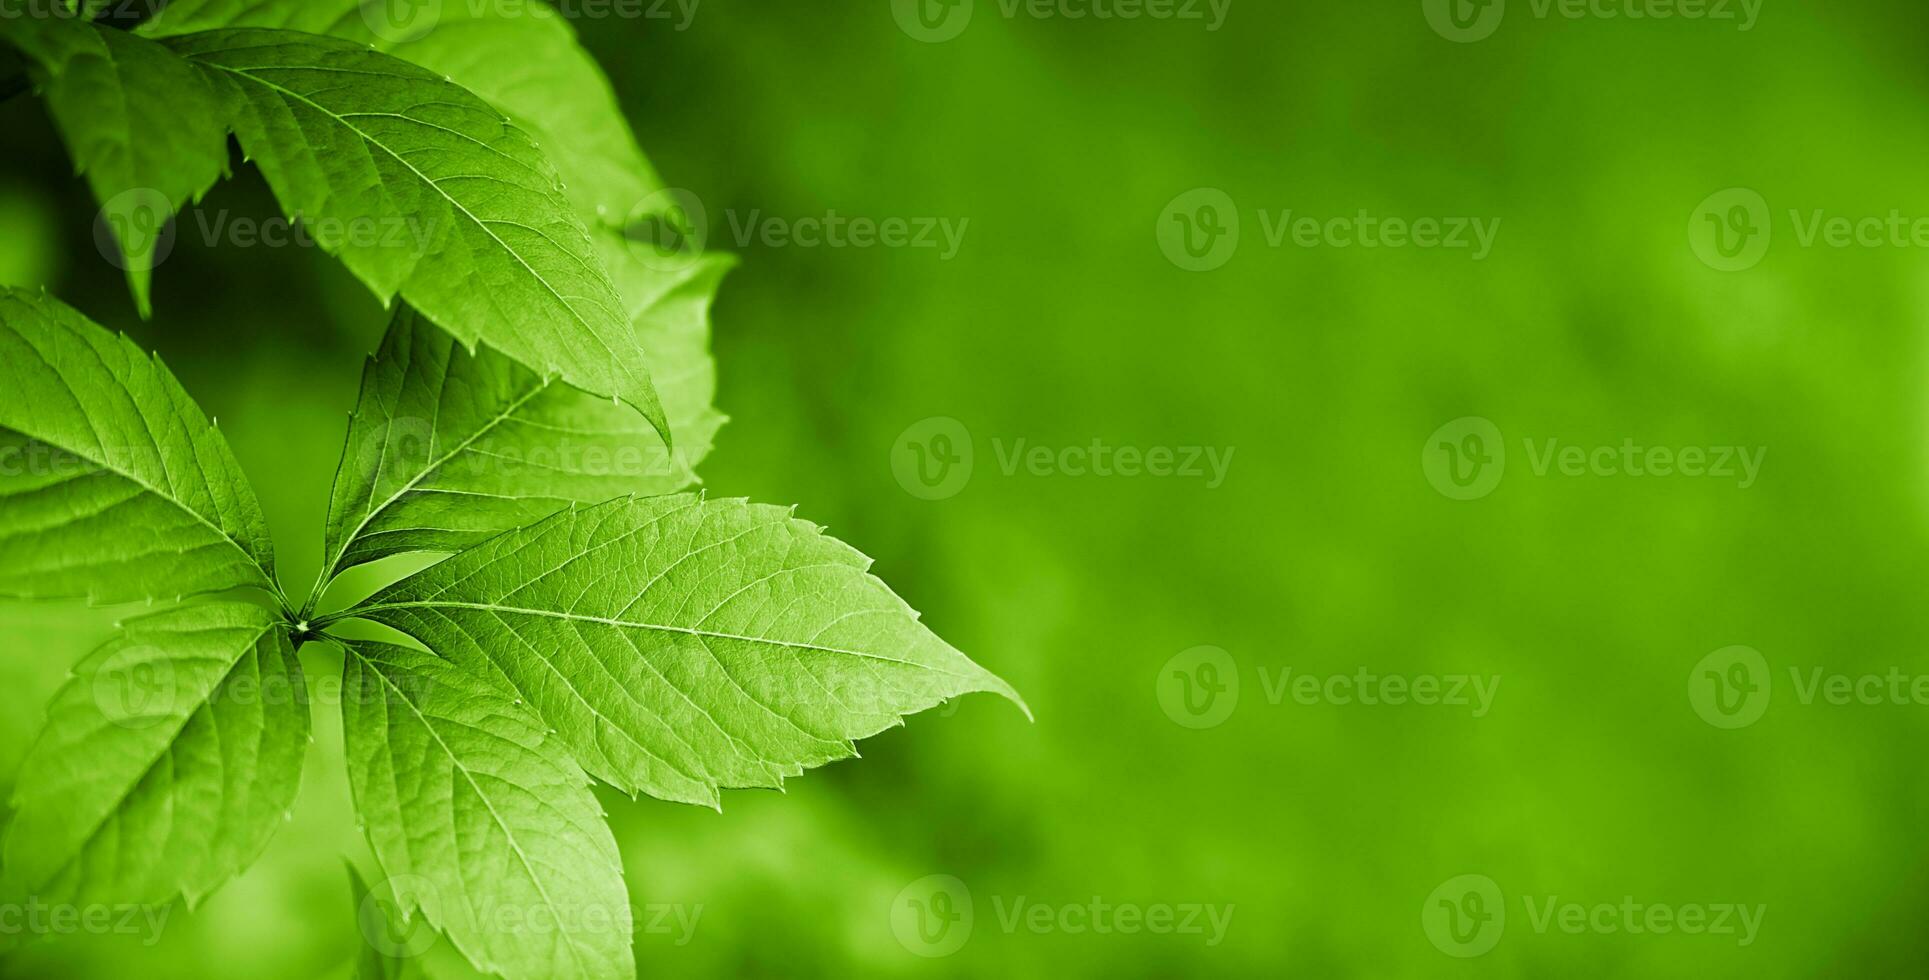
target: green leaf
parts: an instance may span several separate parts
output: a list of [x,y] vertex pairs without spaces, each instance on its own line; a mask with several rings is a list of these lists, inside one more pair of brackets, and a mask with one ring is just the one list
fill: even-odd
[[351,861],[343,860],[350,879],[351,896],[361,939],[352,962],[352,976],[359,980],[485,980],[490,975],[480,972],[440,933],[427,923],[423,915],[400,896],[419,889],[423,880],[412,877],[382,879],[371,887]]
[[120,635],[85,660],[51,705],[47,724],[25,762],[12,800],[16,812],[5,843],[5,878],[10,894],[29,894],[48,902],[164,903],[181,894],[193,905],[253,861],[292,805],[308,740],[307,698],[302,673],[285,628],[260,606],[225,602],[186,606],[126,623]]
[[486,344],[547,375],[631,405],[663,433],[668,427],[641,350],[635,344],[619,297],[580,220],[574,216],[553,168],[530,138],[477,96],[414,65],[347,41],[286,31],[225,30],[168,39],[167,44],[203,69],[222,94],[241,145],[259,167],[286,210],[316,226],[318,240],[384,299],[397,295],[469,346]]
[[352,976],[357,980],[400,980],[405,974],[406,960],[402,954],[408,937],[408,924],[392,912],[389,896],[371,892],[358,870],[345,859],[345,865],[358,927],[365,938],[357,948]]
[[144,600],[251,586],[274,591],[272,543],[254,494],[226,442],[162,364],[50,297],[0,287],[0,389],[9,393],[0,403],[0,597],[85,597],[101,602]]
[[101,218],[118,243],[121,262],[142,318],[151,315],[149,289],[152,270],[173,243],[167,221],[190,198],[197,200],[228,170],[227,130],[218,99],[204,78],[161,45],[124,32],[65,17],[0,16],[0,39],[29,57],[32,76],[76,165],[103,208]]
[[783,778],[854,753],[852,739],[866,737],[953,696],[976,691],[996,692],[1022,705],[1013,689],[931,634],[907,605],[867,571],[870,560],[781,508],[679,495],[615,501],[567,512],[496,538],[403,580],[347,613],[398,628],[447,658],[504,681],[562,735],[588,773],[633,793],[715,806],[719,787],[779,787]]
[[[616,223],[660,186],[619,108],[607,77],[578,43],[570,23],[544,2],[478,3],[471,0],[423,0],[396,6],[359,0],[175,0],[138,31],[156,37],[235,27],[283,28],[331,35],[366,44],[445,76],[504,111],[541,146],[564,179],[571,199],[584,216]],[[389,20],[391,8],[404,16]]]
[[398,310],[380,352],[365,367],[361,395],[336,480],[327,530],[325,579],[344,568],[407,551],[459,551],[503,531],[535,522],[574,502],[595,503],[624,494],[669,494],[695,482],[694,470],[724,418],[713,409],[714,371],[708,351],[707,308],[729,261],[713,257],[677,276],[649,280],[659,290],[634,317],[636,339],[652,362],[677,448],[674,454],[636,413],[566,385],[551,383],[513,361],[485,349],[472,355],[405,306]]
[[386,644],[345,641],[344,726],[350,782],[371,843],[391,881],[407,881],[396,892],[405,916],[417,909],[480,969],[508,978],[632,977],[631,918],[617,847],[583,773],[535,718],[483,678],[427,653]]

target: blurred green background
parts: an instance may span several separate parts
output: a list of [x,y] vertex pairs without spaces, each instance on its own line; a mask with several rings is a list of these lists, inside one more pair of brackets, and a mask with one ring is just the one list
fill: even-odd
[[[858,547],[939,633],[1026,693],[1037,723],[990,697],[923,715],[778,793],[729,793],[722,813],[606,796],[635,898],[697,919],[636,938],[642,976],[1919,976],[1929,944],[1922,765],[1929,704],[1804,702],[1790,674],[1926,674],[1929,256],[1921,248],[1806,245],[1792,216],[1929,216],[1921,3],[1763,4],[1755,20],[1570,18],[1515,0],[1489,38],[1462,43],[1434,31],[1417,0],[1319,4],[1232,2],[1218,31],[1205,20],[1042,17],[981,0],[963,33],[935,44],[900,28],[886,0],[830,5],[704,0],[684,31],[655,19],[579,19],[660,172],[705,201],[712,247],[742,256],[715,309],[722,407],[732,418],[703,472],[710,492],[790,504]],[[89,201],[37,104],[21,97],[0,107],[0,279],[38,284],[160,352],[233,441],[276,530],[287,581],[306,587],[360,363],[385,326],[376,303],[330,259],[300,250],[182,245],[155,277],[156,320],[137,322],[118,272],[95,251]],[[364,857],[340,768],[339,719],[321,709],[301,803],[258,866],[192,913],[179,909],[154,947],[130,937],[70,938],[0,959],[6,976],[302,977],[339,975],[359,942],[338,854]],[[8,783],[54,689],[117,611],[0,608],[0,780]],[[1296,216],[1499,219],[1491,250],[1271,245],[1264,224],[1286,209]],[[1766,448],[1759,480],[1536,472],[1526,445]],[[1005,472],[1000,449],[1091,445],[1232,449],[1224,480]],[[1270,699],[1268,684],[1292,675],[1499,676],[1491,709]],[[815,247],[737,239],[750,215],[790,222],[841,216],[969,221],[959,249]],[[1762,908],[1758,934],[1629,934],[1612,915],[1572,933],[1534,919],[1547,902]],[[1225,933],[1098,934],[1005,919],[1014,905],[1090,905],[1231,908]],[[1438,427],[1474,415],[1506,434],[1506,476],[1475,501],[1436,493],[1421,462]],[[1730,731],[1702,720],[1690,691],[1702,657],[1736,643],[1762,651],[1774,683],[1760,720]],[[1732,186],[1760,193],[1774,238],[1757,266],[1718,272],[1690,246],[1703,199]],[[893,475],[901,432],[939,416],[969,431],[976,465],[957,494],[927,501]],[[1224,192],[1242,224],[1238,249],[1207,272],[1167,259],[1173,200],[1199,187]],[[1240,698],[1218,725],[1193,729],[1162,707],[1177,654],[1205,644],[1227,650]],[[1503,894],[1504,932],[1482,956],[1428,938],[1439,885],[1473,873]],[[969,937],[949,956],[893,933],[914,881],[954,875],[973,899]],[[265,217],[275,210],[258,176],[244,170],[202,206]],[[340,669],[310,647],[311,672]]]

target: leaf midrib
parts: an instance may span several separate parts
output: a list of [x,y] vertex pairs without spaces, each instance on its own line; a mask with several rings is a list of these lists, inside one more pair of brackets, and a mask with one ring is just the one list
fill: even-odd
[[752,636],[666,624],[630,621],[621,619],[497,604],[434,600],[375,603],[361,606],[322,619],[319,624],[324,625],[344,619],[364,617],[387,610],[419,609],[464,609],[511,615],[521,615],[597,624],[618,628],[682,634],[703,639],[728,640],[848,656],[917,668],[970,681],[969,676],[922,663],[867,652],[783,639]]
[[[502,239],[481,219],[405,158],[338,113],[299,93],[253,74],[250,70],[222,64],[200,56],[192,56],[195,62],[250,81],[307,105],[354,133],[369,145],[376,147],[406,168],[438,195],[466,217],[486,236],[512,257],[548,292],[611,358],[613,364],[620,363],[617,353],[583,316],[546,278],[534,270],[522,256]],[[320,66],[272,66],[292,70],[341,71]]]
[[[343,647],[379,678],[385,687],[392,691],[398,700],[405,705],[448,757],[451,765],[461,773],[501,831],[545,903],[553,909],[556,905],[522,847],[516,842],[515,835],[500,815],[469,769],[448,745],[441,734],[420,709],[371,659],[348,643],[342,643]],[[572,959],[580,968],[584,962],[573,936],[564,932],[564,944],[570,951]]]

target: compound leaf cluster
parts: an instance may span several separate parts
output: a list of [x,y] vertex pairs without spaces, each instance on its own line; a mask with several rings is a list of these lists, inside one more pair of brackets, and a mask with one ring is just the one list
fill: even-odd
[[[727,257],[639,251],[625,229],[659,212],[665,197],[601,74],[560,16],[540,5],[426,4],[428,30],[384,31],[359,0],[176,0],[131,33],[78,16],[0,20],[0,42],[22,53],[58,131],[102,206],[143,316],[164,222],[229,172],[231,134],[290,216],[322,228],[405,224],[407,236],[316,238],[395,312],[365,372],[329,503],[323,569],[305,603],[286,598],[262,508],[223,436],[159,361],[40,291],[0,287],[0,454],[17,464],[0,468],[0,596],[171,604],[124,623],[59,692],[15,786],[0,891],[50,900],[195,903],[246,868],[293,804],[310,727],[299,648],[320,642],[341,650],[343,725],[351,789],[383,880],[349,876],[364,934],[397,936],[426,921],[468,969],[509,978],[632,976],[630,913],[620,858],[591,786],[716,807],[722,789],[765,787],[854,752],[854,742],[954,696],[1013,689],[938,638],[869,569],[869,559],[784,509],[687,493],[720,425],[707,318]],[[409,552],[448,556],[343,611],[316,613],[328,585],[344,569]],[[402,976],[422,965],[375,943],[355,959],[363,976]],[[383,625],[415,646],[351,639],[335,629],[351,620]]]

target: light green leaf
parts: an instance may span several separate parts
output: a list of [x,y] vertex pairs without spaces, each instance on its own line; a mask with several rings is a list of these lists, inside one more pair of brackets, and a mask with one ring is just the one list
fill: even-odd
[[490,975],[480,972],[445,937],[426,922],[424,916],[398,896],[398,889],[407,894],[419,888],[422,880],[411,876],[395,879],[381,879],[371,887],[353,863],[345,860],[360,939],[350,973],[357,980],[485,980]]
[[237,602],[186,606],[128,622],[119,636],[84,660],[50,706],[47,724],[24,764],[12,801],[16,812],[6,840],[4,873],[8,894],[29,894],[48,902],[164,903],[181,894],[194,904],[253,861],[292,805],[308,740],[307,698],[301,671],[286,630],[263,608]]
[[149,291],[152,269],[173,243],[167,221],[190,198],[197,200],[226,172],[228,164],[227,128],[216,95],[201,75],[161,45],[127,33],[66,17],[0,16],[0,39],[29,57],[32,76],[71,155],[102,207],[102,221],[114,236],[137,308],[144,318],[151,314]]
[[663,432],[668,428],[643,355],[632,338],[620,298],[548,161],[530,138],[477,96],[414,65],[346,41],[286,31],[225,30],[168,39],[166,44],[203,69],[223,96],[237,136],[288,212],[313,224],[323,248],[339,256],[379,297],[401,297],[470,347],[482,342],[547,375],[631,405]]
[[402,630],[445,657],[502,680],[557,730],[589,773],[630,792],[715,806],[719,787],[773,787],[806,768],[853,755],[852,739],[866,737],[953,696],[976,691],[996,692],[1022,704],[1009,686],[933,635],[906,604],[867,571],[870,560],[781,508],[676,494],[572,509],[530,527],[510,532],[407,578],[339,617],[360,616]]
[[472,355],[405,306],[398,310],[379,354],[368,363],[331,502],[325,550],[325,579],[344,568],[407,551],[460,551],[500,532],[535,522],[574,502],[593,503],[628,494],[656,495],[688,487],[723,418],[712,406],[715,382],[708,346],[707,309],[729,260],[712,257],[676,276],[655,276],[648,281],[657,290],[633,316],[637,341],[651,360],[677,448],[674,454],[635,412],[562,384],[553,384],[511,360],[485,349]]
[[508,978],[632,977],[631,918],[617,847],[583,773],[533,716],[483,678],[427,653],[386,644],[345,641],[344,728],[351,786],[371,844],[395,888],[404,916],[418,910],[480,969]]
[[570,23],[545,2],[479,3],[468,0],[421,0],[400,4],[362,0],[175,0],[138,31],[156,37],[235,27],[283,28],[331,35],[366,44],[445,76],[501,109],[538,142],[564,179],[570,198],[584,216],[616,224],[660,186],[617,104],[607,77],[578,43]]
[[162,364],[50,297],[0,287],[0,415],[0,597],[84,597],[106,603],[178,596],[247,586],[274,591],[272,546],[261,508],[226,442]]
[[392,898],[381,893],[372,893],[353,863],[344,861],[350,884],[352,906],[363,941],[357,947],[352,975],[357,980],[398,980],[405,976],[406,961],[405,954],[410,925],[392,910]]

